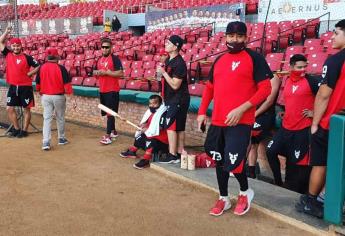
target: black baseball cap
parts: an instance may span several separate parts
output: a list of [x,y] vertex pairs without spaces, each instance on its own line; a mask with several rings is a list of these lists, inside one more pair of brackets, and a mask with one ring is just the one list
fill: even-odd
[[228,34],[235,33],[245,35],[247,34],[247,28],[245,23],[238,21],[234,21],[236,22],[231,22],[227,25],[226,32],[224,33]]
[[184,41],[180,36],[176,35],[172,35],[168,40],[173,44],[179,49],[181,49],[184,42]]

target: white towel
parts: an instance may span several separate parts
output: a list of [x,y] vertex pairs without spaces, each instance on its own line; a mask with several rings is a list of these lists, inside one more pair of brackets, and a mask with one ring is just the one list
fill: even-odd
[[[163,102],[154,114],[148,128],[145,132],[145,134],[147,137],[151,137],[159,135],[160,129],[160,123],[161,117],[163,114],[167,109]],[[144,114],[142,119],[140,122],[140,124],[145,124],[151,115],[150,109],[148,109]],[[142,132],[138,131],[135,133],[135,137],[139,136],[141,133]]]

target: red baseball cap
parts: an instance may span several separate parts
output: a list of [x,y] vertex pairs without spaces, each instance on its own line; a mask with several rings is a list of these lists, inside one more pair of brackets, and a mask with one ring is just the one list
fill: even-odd
[[59,56],[58,51],[56,48],[48,48],[46,51],[46,55],[49,56],[55,56],[55,57]]
[[11,46],[12,44],[16,44],[21,45],[22,44],[20,39],[18,38],[12,38],[10,41]]

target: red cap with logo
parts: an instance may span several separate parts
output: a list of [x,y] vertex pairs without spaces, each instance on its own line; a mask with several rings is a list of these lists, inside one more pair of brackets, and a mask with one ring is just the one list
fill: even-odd
[[10,41],[11,46],[12,44],[16,44],[21,45],[22,44],[20,39],[18,38],[12,38]]
[[56,48],[48,48],[46,51],[46,55],[49,56],[55,56],[55,57],[59,56],[58,51]]

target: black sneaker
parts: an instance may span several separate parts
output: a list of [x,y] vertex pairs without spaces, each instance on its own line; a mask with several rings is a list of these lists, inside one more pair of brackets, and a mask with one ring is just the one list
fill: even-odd
[[22,129],[16,137],[19,138],[23,138],[28,136],[28,132],[23,130]]
[[181,162],[181,154],[177,153],[176,158],[174,158],[174,162],[172,163],[177,164]]
[[323,204],[315,199],[310,197],[307,195],[303,195],[300,197],[300,201],[295,205],[295,209],[299,212],[302,212],[309,215],[319,218],[323,218],[324,208],[323,209]]
[[67,139],[65,138],[59,138],[58,143],[58,145],[65,145],[69,143]]
[[139,169],[141,170],[150,166],[150,161],[145,159],[141,159],[140,161],[133,165],[134,168]]
[[159,163],[167,164],[172,163],[176,163],[174,162],[178,159],[177,156],[174,155],[170,153],[168,155],[160,156],[159,159]]
[[137,158],[136,153],[132,151],[131,152],[128,148],[127,151],[121,152],[120,155],[122,158]]
[[15,128],[11,129],[12,130],[8,133],[8,137],[12,138],[15,137],[16,137],[20,134],[21,130],[17,130]]

